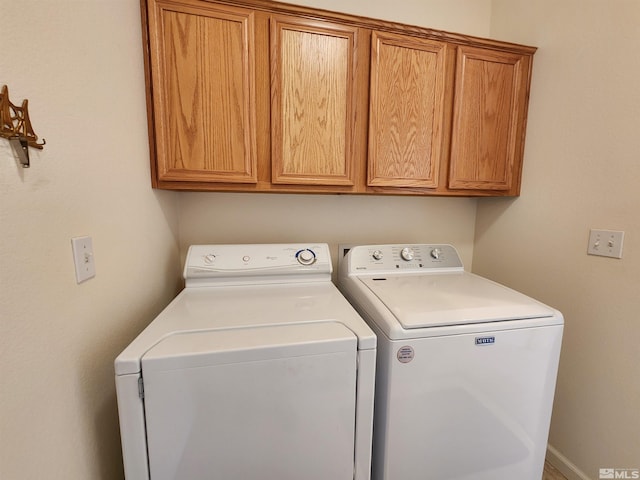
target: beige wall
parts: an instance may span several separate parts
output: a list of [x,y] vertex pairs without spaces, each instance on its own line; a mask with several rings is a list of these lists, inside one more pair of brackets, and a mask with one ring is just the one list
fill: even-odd
[[[0,86],[7,84],[14,104],[27,97],[35,132],[48,141],[42,152],[31,149],[32,168],[21,169],[7,140],[0,139],[0,476],[1,480],[87,480],[123,478],[113,376],[113,358],[170,299],[179,285],[176,194],[150,190],[139,10],[136,0],[51,1],[47,0],[0,0]],[[92,235],[98,276],[82,284],[76,285],[70,238],[82,235]]]
[[471,264],[476,200],[464,199],[364,196],[266,194],[189,193],[181,195],[180,204],[180,240],[183,258],[189,245],[196,243],[256,243],[325,242],[330,244],[333,261],[337,263],[338,244],[395,243],[415,242],[452,243],[458,247],[467,267]]
[[289,3],[307,6],[351,14],[399,22],[407,24],[484,37],[489,37],[491,14],[491,0],[399,0],[395,2],[387,0],[290,0]]
[[[494,0],[491,35],[540,47],[535,57],[522,192],[518,200],[479,200],[473,270],[524,291],[560,309],[567,317],[550,443],[575,468],[570,478],[598,479],[598,468],[640,467],[640,244],[640,53],[640,2],[635,0]],[[626,231],[623,260],[619,260],[585,255],[590,227]]]

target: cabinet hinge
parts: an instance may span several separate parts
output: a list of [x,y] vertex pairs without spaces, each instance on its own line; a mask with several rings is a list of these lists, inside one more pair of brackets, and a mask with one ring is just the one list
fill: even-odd
[[138,380],[138,389],[139,397],[140,399],[144,399],[144,386],[142,377],[141,376]]

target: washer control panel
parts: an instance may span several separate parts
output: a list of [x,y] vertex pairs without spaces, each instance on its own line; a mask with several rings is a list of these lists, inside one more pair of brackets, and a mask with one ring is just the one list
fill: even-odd
[[349,272],[382,272],[414,270],[421,271],[432,269],[463,270],[463,264],[455,248],[447,244],[413,244],[409,245],[396,244],[392,245],[371,245],[352,247],[345,258]]
[[299,278],[300,275],[311,276],[330,276],[332,269],[328,244],[252,244],[250,245],[194,245],[189,248],[185,264],[184,277],[189,285],[190,280],[198,279],[201,284],[204,279],[209,279],[214,283],[219,283],[225,279],[256,277],[273,277],[280,281],[289,277]]

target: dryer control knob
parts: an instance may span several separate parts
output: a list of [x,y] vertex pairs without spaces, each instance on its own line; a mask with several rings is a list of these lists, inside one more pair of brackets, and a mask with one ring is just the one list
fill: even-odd
[[375,250],[372,255],[372,257],[376,260],[381,260],[383,257],[383,252],[380,250]]
[[312,250],[308,249],[303,249],[305,250],[300,250],[296,255],[296,257],[299,263],[303,265],[310,265],[314,263],[316,259],[315,253]]
[[406,261],[410,261],[413,260],[415,254],[413,249],[409,247],[406,247],[401,250],[400,254],[402,259]]
[[442,250],[439,248],[434,248],[431,252],[431,257],[435,259],[439,259],[442,253]]
[[214,261],[216,257],[214,254],[206,254],[204,258],[204,262],[207,264],[212,264]]

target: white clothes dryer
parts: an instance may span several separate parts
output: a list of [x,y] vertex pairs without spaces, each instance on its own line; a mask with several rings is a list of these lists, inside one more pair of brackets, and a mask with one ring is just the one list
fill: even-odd
[[373,480],[538,480],[542,477],[563,329],[563,318],[560,312],[511,289],[465,271],[455,248],[449,245],[421,245],[359,246],[351,248],[339,264],[339,287],[373,329],[378,338],[378,353],[374,423]]
[[330,252],[326,244],[264,245],[203,245],[189,247],[184,272],[186,287],[114,361],[125,473],[127,480],[263,480],[267,479],[364,480],[370,479],[376,336],[331,282]]

